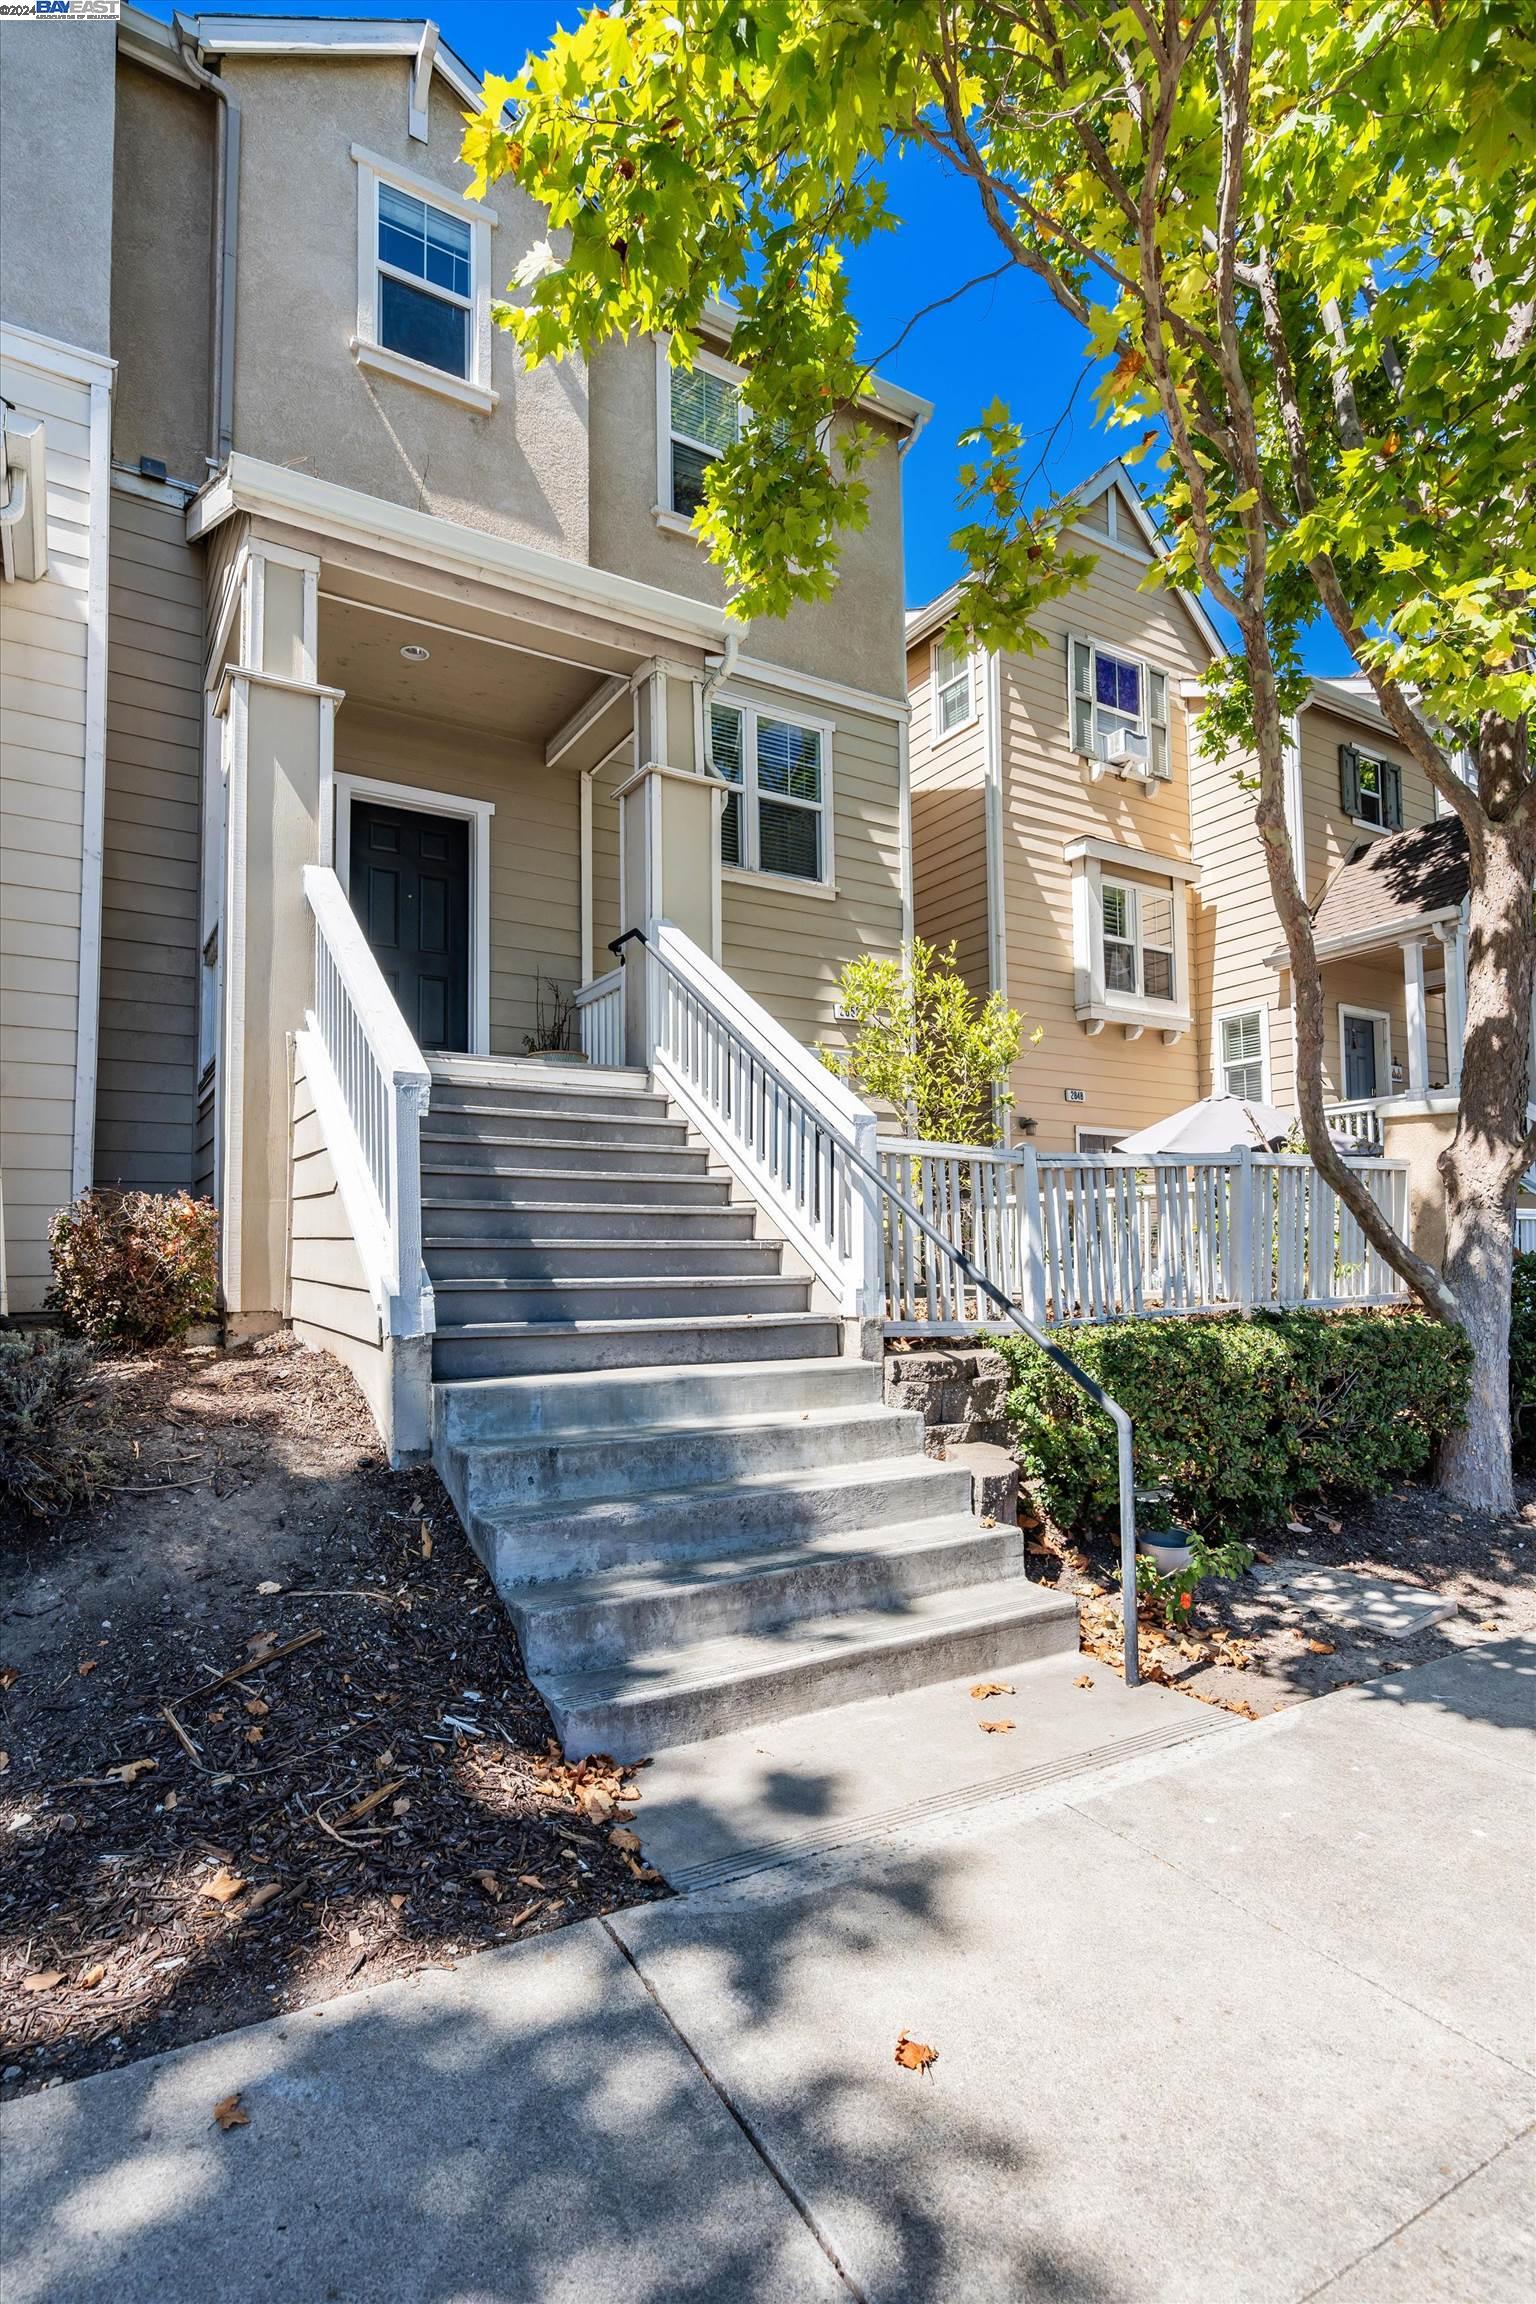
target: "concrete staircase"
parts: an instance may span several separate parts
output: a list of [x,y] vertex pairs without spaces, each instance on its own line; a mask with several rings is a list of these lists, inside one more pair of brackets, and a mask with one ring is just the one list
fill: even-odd
[[518,1629],[526,1663],[568,1750],[628,1758],[745,1726],[1076,1647],[1075,1606],[1026,1582],[1017,1528],[985,1528],[971,1516],[969,1474],[926,1457],[920,1417],[885,1407],[879,1366],[843,1356],[841,1322],[812,1305],[812,1285],[643,1074],[440,1056],[422,1137],[424,1245],[436,1297],[433,1458]]

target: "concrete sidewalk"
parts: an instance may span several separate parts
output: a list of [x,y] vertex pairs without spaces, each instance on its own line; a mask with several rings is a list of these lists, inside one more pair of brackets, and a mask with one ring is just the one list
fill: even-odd
[[[1536,1787],[1536,1648],[1504,1642],[1023,1799],[924,1818],[849,1847],[330,2004],[10,2106],[0,2118],[6,2304],[220,2304],[257,2297],[349,2304],[627,2304],[855,2297],[962,2304],[1528,2304],[1536,2284],[1532,2223],[1533,1791]],[[902,2028],[940,2050],[931,2077],[898,2070],[892,2050]],[[224,2136],[210,2124],[214,2101],[239,2088],[252,2125]]]

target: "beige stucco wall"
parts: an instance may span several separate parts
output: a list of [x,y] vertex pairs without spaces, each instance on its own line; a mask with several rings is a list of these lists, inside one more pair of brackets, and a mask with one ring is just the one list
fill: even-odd
[[1444,1188],[1437,1167],[1438,1159],[1451,1140],[1455,1126],[1454,1112],[1387,1120],[1384,1132],[1384,1153],[1390,1158],[1407,1162],[1409,1170],[1409,1212],[1411,1245],[1435,1265],[1442,1261],[1445,1245]]
[[933,730],[932,640],[926,640],[908,653],[907,680],[911,706],[911,811],[915,933],[941,950],[955,944],[957,965],[973,995],[984,1000],[991,988],[985,774],[984,660],[978,657],[972,667],[973,717],[935,741]]
[[114,23],[0,23],[0,318],[60,341],[105,354],[110,348],[110,292],[116,27]]
[[95,1151],[95,1181],[158,1190],[185,1188],[191,1181],[196,1110],[203,622],[201,555],[185,541],[183,509],[173,494],[158,503],[119,489],[112,494],[101,980]]
[[210,450],[211,316],[211,249],[215,210],[214,99],[124,59],[119,66],[112,258],[112,348],[119,365],[114,401],[114,457],[132,465],[145,455],[165,462],[170,475],[201,487]]
[[575,771],[545,765],[541,747],[469,728],[452,728],[424,719],[343,703],[336,720],[335,763],[337,771],[495,803],[491,827],[491,1046],[496,1055],[522,1055],[524,1035],[534,1028],[537,977],[548,976],[568,994],[579,978],[580,888],[579,784]]
[[[687,596],[719,603],[725,596],[720,574],[695,538],[661,529],[654,516],[658,500],[657,427],[658,356],[650,340],[602,347],[591,367],[591,487],[590,554],[592,563]],[[868,524],[842,538],[839,585],[829,602],[797,607],[783,620],[761,620],[746,629],[742,652],[889,697],[901,696],[903,619],[901,469],[896,432],[872,419],[880,444],[859,473],[871,500]]]
[[[1138,589],[1148,562],[1106,549],[1091,576],[1073,595],[1042,610],[1035,623],[1045,643],[1035,654],[1005,656],[1001,670],[1003,781],[1003,868],[1007,997],[1023,1014],[1025,1047],[1013,1074],[1016,1114],[1036,1119],[1041,1150],[1073,1150],[1077,1128],[1123,1132],[1149,1124],[1193,1100],[1200,1091],[1196,1034],[1191,1028],[1170,1048],[1153,1027],[1131,1042],[1117,1023],[1089,1035],[1075,1015],[1071,866],[1062,855],[1066,843],[1083,834],[1143,851],[1154,876],[1156,858],[1187,862],[1190,856],[1189,732],[1177,688],[1204,671],[1209,651],[1176,596]],[[1070,742],[1067,635],[1073,631],[1140,655],[1169,674],[1171,780],[1152,787],[1108,777],[1094,783]],[[1195,898],[1175,882],[1174,903],[1184,905],[1193,955]],[[1185,985],[1176,1006],[1194,1008],[1194,986]],[[1066,1102],[1068,1087],[1082,1090],[1082,1102]]]
[[[487,415],[425,387],[359,368],[350,350],[358,309],[358,170],[349,153],[354,142],[459,195],[470,180],[457,158],[463,106],[439,77],[432,82],[429,143],[412,142],[407,131],[408,59],[227,58],[223,70],[242,105],[239,300],[235,369],[235,446],[242,451],[396,502],[577,559],[586,558],[588,491],[585,376],[574,366],[525,373],[511,340],[493,329],[492,380],[501,400]],[[520,256],[544,233],[542,213],[509,182],[491,192],[493,293],[501,294]]]

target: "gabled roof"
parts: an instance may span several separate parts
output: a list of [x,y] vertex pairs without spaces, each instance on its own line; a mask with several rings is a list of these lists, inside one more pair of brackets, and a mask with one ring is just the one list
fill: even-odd
[[1458,817],[1450,816],[1374,839],[1362,852],[1341,866],[1327,885],[1314,911],[1314,932],[1321,947],[1340,939],[1363,940],[1373,931],[1386,940],[1425,916],[1442,917],[1459,909],[1469,886],[1466,833]]
[[[1152,558],[1166,559],[1167,547],[1142,498],[1140,490],[1121,459],[1114,459],[1102,466],[1059,498],[1060,504],[1086,507],[1117,487]],[[942,628],[950,620],[959,604],[961,586],[956,584],[920,608],[907,612],[906,640],[909,647]],[[1228,654],[1227,646],[1199,599],[1181,588],[1169,587],[1169,595],[1183,607],[1214,657]],[[1095,531],[1088,531],[1082,539],[1090,549],[1113,552],[1124,548]]]
[[401,19],[364,16],[325,18],[291,15],[178,14],[177,23],[191,35],[203,56],[299,54],[312,51],[336,57],[396,55],[426,59],[432,71],[441,74],[465,104],[478,109],[484,99],[480,78],[442,39],[435,23],[425,18]]

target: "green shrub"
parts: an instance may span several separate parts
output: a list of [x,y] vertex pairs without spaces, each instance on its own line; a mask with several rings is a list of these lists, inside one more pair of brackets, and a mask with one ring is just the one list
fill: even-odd
[[212,1204],[187,1195],[87,1191],[55,1216],[48,1232],[55,1280],[46,1301],[69,1329],[100,1345],[133,1348],[170,1342],[216,1309],[217,1216]]
[[1510,1348],[1511,1411],[1516,1461],[1526,1464],[1536,1461],[1536,1252],[1516,1257],[1514,1264]]
[[18,1508],[41,1517],[90,1502],[104,1476],[104,1461],[89,1436],[99,1425],[90,1347],[46,1331],[0,1331],[0,1505],[0,1525],[13,1526]]
[[[1439,1441],[1464,1418],[1471,1353],[1462,1332],[1414,1314],[1288,1312],[1203,1319],[1142,1320],[1064,1333],[1061,1344],[1133,1418],[1138,1486],[1166,1488],[1179,1521],[1210,1537],[1239,1538],[1286,1519],[1292,1506],[1308,1498],[1368,1496],[1429,1467]],[[1052,1519],[1078,1535],[1110,1529],[1118,1516],[1114,1428],[1045,1355],[1022,1338],[1002,1342],[1013,1380],[1007,1408],[1024,1475]]]

